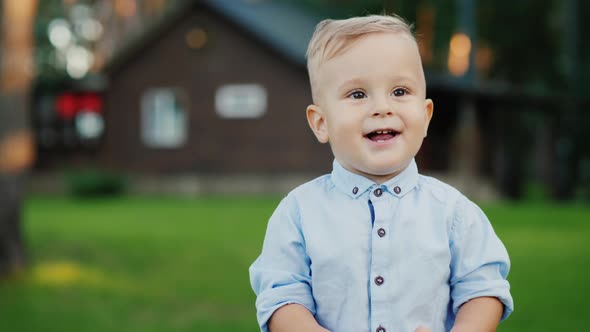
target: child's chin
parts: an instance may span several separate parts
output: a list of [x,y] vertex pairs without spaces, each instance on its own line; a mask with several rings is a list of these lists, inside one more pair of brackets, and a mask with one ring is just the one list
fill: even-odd
[[372,165],[371,170],[367,173],[371,174],[375,176],[386,176],[395,175],[401,172],[405,165],[393,165],[390,163],[386,164],[378,165]]
[[397,162],[379,161],[373,163],[370,167],[375,173],[377,175],[386,175],[395,172],[401,168],[402,168],[401,163]]

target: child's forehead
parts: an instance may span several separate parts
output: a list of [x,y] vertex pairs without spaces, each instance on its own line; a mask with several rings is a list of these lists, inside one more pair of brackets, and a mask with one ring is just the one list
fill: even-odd
[[327,50],[326,55],[326,60],[339,56],[351,50],[362,50],[368,42],[378,39],[381,47],[395,46],[396,48],[413,49],[418,49],[418,46],[413,37],[401,32],[371,32],[358,36],[341,40],[338,45],[335,45],[332,50]]
[[[341,45],[337,52],[326,58],[317,68],[317,75],[323,83],[330,85],[334,84],[339,85],[344,81],[349,82],[385,78],[389,80],[409,82],[425,87],[425,79],[418,47],[413,37],[400,33],[385,32],[387,33],[376,33],[364,35],[354,40],[348,41],[345,45]],[[383,38],[372,39],[369,44],[365,43],[369,38],[376,35]],[[384,43],[390,44],[385,47]]]
[[379,63],[387,63],[404,61],[408,64],[413,63],[417,64],[420,69],[422,69],[419,49],[414,39],[399,33],[374,33],[361,36],[353,40],[346,41],[341,44],[334,47],[330,53],[326,54],[319,67],[330,67],[335,64],[345,61],[347,62],[359,60],[359,66],[368,61],[372,64]]
[[385,37],[389,40],[379,46],[384,47],[396,45],[394,46],[399,50],[414,52],[417,57],[419,57],[418,45],[413,37],[401,32],[373,32],[349,38],[341,38],[332,40],[326,47],[318,64],[322,64],[340,56],[351,52],[358,56],[366,55],[370,55],[375,51],[371,49],[365,49],[367,41],[376,37]]

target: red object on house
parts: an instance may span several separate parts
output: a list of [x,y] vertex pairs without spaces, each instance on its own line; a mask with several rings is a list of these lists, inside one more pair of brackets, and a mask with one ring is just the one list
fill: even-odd
[[101,113],[103,106],[103,101],[101,97],[94,93],[86,93],[79,96],[78,101],[78,109],[83,110],[88,112],[92,112]]
[[80,93],[78,94],[67,92],[58,96],[56,100],[56,111],[61,118],[66,120],[73,119],[79,111],[81,111],[101,113],[103,108],[103,100],[97,93]]
[[64,93],[57,97],[56,102],[56,110],[59,116],[64,119],[71,119],[75,116],[77,109],[76,96],[72,93]]

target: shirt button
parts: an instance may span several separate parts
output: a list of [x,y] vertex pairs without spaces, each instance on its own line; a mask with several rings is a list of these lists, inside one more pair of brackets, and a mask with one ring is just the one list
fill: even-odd
[[383,284],[384,282],[384,278],[380,276],[376,277],[374,280],[375,284],[379,286]]
[[379,325],[376,329],[376,332],[386,332],[386,329],[384,327],[380,326]]
[[394,187],[394,191],[396,194],[400,194],[401,192],[401,188],[399,186],[395,186],[397,187]]
[[386,233],[386,232],[383,228],[379,228],[377,232],[379,236],[380,237],[384,237]]
[[378,188],[374,190],[374,194],[376,197],[380,197],[382,194],[382,190],[379,188]]
[[354,187],[352,190],[352,193],[356,195],[358,192],[358,187]]

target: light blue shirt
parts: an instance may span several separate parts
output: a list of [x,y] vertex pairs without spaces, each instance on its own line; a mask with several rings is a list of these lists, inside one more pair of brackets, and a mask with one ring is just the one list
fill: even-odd
[[257,296],[256,304],[258,321],[262,331],[268,331],[267,323],[273,312],[285,304],[294,303],[303,305],[313,314],[320,325],[334,332],[347,332],[374,331],[378,332],[411,331],[422,325],[436,332],[450,330],[459,307],[468,300],[483,296],[497,297],[504,305],[503,320],[514,310],[507,279],[510,265],[508,254],[483,212],[473,203],[452,187],[433,178],[419,174],[414,161],[399,175],[380,185],[366,178],[348,171],[335,160],[332,173],[318,178],[296,188],[283,199],[270,219],[261,254],[250,268],[251,284]]

